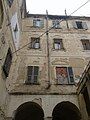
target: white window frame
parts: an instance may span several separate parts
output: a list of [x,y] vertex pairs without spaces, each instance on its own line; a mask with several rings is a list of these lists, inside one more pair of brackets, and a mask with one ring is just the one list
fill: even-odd
[[52,22],[53,28],[59,29],[60,28],[60,24],[59,20],[53,20]]
[[63,45],[63,41],[64,40],[55,38],[54,41],[53,46],[55,50],[60,50],[64,49]]
[[35,37],[31,37],[31,46],[30,44],[31,48],[32,49],[40,49],[40,38]]
[[[73,26],[75,29],[86,30],[88,29],[87,23],[83,21],[74,21],[73,24]],[[82,26],[82,28],[78,28],[77,24],[75,23],[77,22],[81,22]]]
[[33,26],[39,28],[43,28],[44,26],[44,20],[37,18],[38,19],[33,19]]

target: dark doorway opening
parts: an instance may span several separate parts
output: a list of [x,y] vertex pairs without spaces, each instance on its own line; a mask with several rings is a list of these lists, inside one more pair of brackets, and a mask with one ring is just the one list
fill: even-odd
[[68,101],[64,101],[66,102],[62,102],[56,105],[54,109],[52,114],[53,118],[52,120],[80,120],[81,119],[81,115],[78,108],[77,107],[77,106],[72,103]]
[[23,104],[18,107],[15,114],[14,120],[44,120],[44,114],[43,110],[40,105],[36,104],[38,103],[31,102],[27,102]]

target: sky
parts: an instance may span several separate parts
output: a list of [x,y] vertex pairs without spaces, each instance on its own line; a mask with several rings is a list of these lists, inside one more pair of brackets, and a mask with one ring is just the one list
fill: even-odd
[[46,14],[46,10],[48,10],[48,14],[55,15],[65,15],[65,8],[67,12],[67,15],[70,15],[72,13],[81,6],[88,1],[89,1],[89,2],[82,7],[78,11],[71,15],[74,16],[86,16],[88,17],[89,16],[90,18],[90,0],[26,0],[27,10],[27,12],[28,10],[30,14]]

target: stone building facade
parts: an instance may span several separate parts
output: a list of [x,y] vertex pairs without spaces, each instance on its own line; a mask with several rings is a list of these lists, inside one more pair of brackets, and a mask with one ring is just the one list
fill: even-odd
[[[28,119],[34,120],[38,119],[39,120],[60,120],[58,119],[65,120],[88,120],[87,117],[83,117],[82,112],[79,95],[77,93],[78,83],[82,74],[90,59],[90,17],[70,16],[49,15],[31,14],[26,13],[26,9],[25,0],[7,0],[7,4],[5,1],[1,1],[2,3],[1,11],[4,11],[4,15],[0,21],[1,30],[0,32],[2,36],[1,40],[5,38],[5,43],[0,43],[2,48],[0,48],[2,50],[1,55],[1,63],[0,67],[1,67],[0,71],[1,75],[1,87],[4,88],[0,92],[2,98],[0,102],[2,107],[5,106],[4,110],[5,114],[5,119],[8,120],[30,120]],[[3,90],[3,95],[1,94]]]
[[[6,85],[6,83],[9,78],[10,72],[12,75],[12,70],[14,65],[15,67],[17,57],[16,53],[14,53],[18,48],[19,47],[20,33],[21,16],[20,12],[21,14],[20,8],[22,8],[22,1],[20,0],[21,1],[13,0],[0,0],[0,120],[6,120],[7,116],[6,118],[7,107],[9,99],[9,96],[8,91]],[[24,13],[23,11],[24,7],[23,5],[22,13],[22,17],[24,17]]]
[[79,102],[81,110],[82,116],[85,120],[86,119],[90,120],[90,62],[89,62],[86,68],[83,73],[81,78],[78,84],[77,93],[79,97],[77,98],[79,98]]

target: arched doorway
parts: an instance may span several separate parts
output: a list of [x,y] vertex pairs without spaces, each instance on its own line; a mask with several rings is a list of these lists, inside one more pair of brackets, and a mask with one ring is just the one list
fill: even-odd
[[72,103],[68,101],[64,101],[66,102],[62,102],[56,105],[53,111],[52,116],[53,117],[52,120],[80,120],[81,119],[81,115],[78,108],[77,107],[77,106]]
[[36,104],[38,103],[31,102],[27,102],[23,104],[18,107],[15,114],[14,120],[44,120],[44,114],[43,110],[40,105]]

